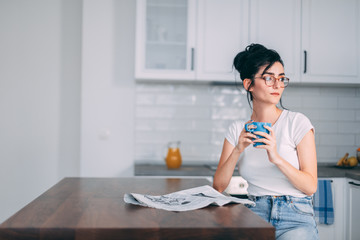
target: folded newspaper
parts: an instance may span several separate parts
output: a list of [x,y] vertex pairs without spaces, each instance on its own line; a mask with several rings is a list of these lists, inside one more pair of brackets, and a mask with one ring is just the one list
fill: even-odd
[[242,199],[234,197],[226,196],[217,191],[209,185],[205,185],[203,186],[197,187],[176,192],[164,195],[156,196],[133,193],[127,194],[124,195],[124,200],[126,203],[138,205],[171,211],[186,211],[198,209],[205,207],[209,205],[213,205],[222,206],[229,203],[238,203],[250,205],[255,206],[254,202],[247,199]]

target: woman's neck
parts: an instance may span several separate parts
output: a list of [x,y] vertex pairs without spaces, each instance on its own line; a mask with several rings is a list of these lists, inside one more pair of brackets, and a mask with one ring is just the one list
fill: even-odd
[[278,109],[275,105],[263,106],[265,105],[257,106],[255,103],[253,106],[253,111],[250,119],[256,122],[270,122],[273,126],[281,114],[282,110]]

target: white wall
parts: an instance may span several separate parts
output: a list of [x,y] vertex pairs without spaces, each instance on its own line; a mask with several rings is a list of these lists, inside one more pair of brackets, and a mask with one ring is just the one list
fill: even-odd
[[81,1],[67,0],[34,0],[30,1],[22,0],[0,0],[0,7],[0,175],[0,223],[4,220],[65,176],[79,175],[79,140],[80,132],[79,128],[80,116],[79,112],[80,104],[80,51]]
[[0,195],[0,222],[6,219],[64,177],[71,176],[89,176],[96,177],[133,176],[133,166],[134,72],[134,45],[135,1],[129,0],[31,0],[0,0]]
[[81,129],[81,164],[80,168],[81,176],[96,176],[100,177],[123,176],[133,176],[133,146],[134,104],[135,93],[134,86],[134,46],[135,24],[135,1],[129,0],[118,1],[114,0],[84,0],[83,13],[82,68]]

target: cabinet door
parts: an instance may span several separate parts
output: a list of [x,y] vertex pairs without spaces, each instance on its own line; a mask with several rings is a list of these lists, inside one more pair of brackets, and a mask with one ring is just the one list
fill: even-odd
[[[345,239],[346,215],[346,207],[344,195],[345,197],[347,193],[346,190],[346,178],[330,178],[331,182],[331,186],[333,199],[334,217],[334,224],[330,225],[318,224],[318,228],[319,236],[320,240],[332,240]],[[319,179],[325,180],[328,178],[320,178]]]
[[268,48],[276,50],[279,53],[283,60],[286,75],[290,78],[290,83],[300,81],[300,34],[301,28],[300,24],[301,20],[301,4],[300,0],[274,0],[270,1],[266,0],[252,0],[250,8],[251,12],[250,23],[250,42],[255,43],[259,43]]
[[195,39],[195,18],[196,2],[185,0],[137,0],[136,51],[136,68],[135,77],[138,79],[194,79],[195,75],[194,70],[194,63],[193,59]]
[[359,43],[360,29],[360,5],[360,0],[303,0],[302,29],[302,82],[329,83],[360,83],[360,57],[360,47]]
[[195,58],[196,58],[196,74],[197,80],[226,81],[235,82],[235,77],[232,68],[233,60],[238,52],[244,50],[248,43],[248,4],[248,0],[199,0],[198,10],[197,43]]
[[357,181],[349,179],[348,181],[349,193],[349,214],[348,221],[349,219],[348,226],[348,235],[349,233],[348,239],[352,240],[359,239],[360,233],[360,185],[360,181]]

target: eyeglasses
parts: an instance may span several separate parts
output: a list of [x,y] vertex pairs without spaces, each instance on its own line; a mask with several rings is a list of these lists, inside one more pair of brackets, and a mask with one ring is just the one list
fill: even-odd
[[277,78],[273,76],[266,75],[261,77],[256,77],[254,78],[259,78],[264,80],[266,85],[269,86],[273,86],[278,79],[280,86],[280,87],[285,88],[287,86],[288,86],[290,78],[284,76],[280,76]]

